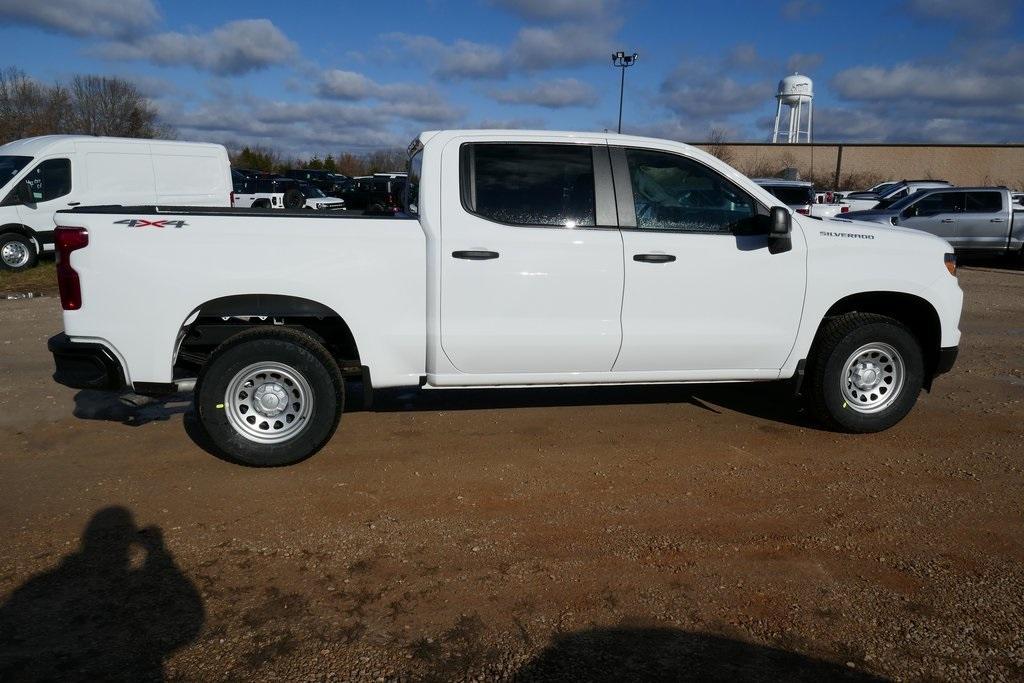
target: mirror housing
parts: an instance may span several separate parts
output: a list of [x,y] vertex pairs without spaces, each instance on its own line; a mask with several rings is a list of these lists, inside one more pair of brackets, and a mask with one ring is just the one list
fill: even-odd
[[782,253],[792,249],[791,233],[792,229],[792,216],[789,210],[780,206],[775,206],[770,209],[770,218],[768,240],[769,253],[773,254]]

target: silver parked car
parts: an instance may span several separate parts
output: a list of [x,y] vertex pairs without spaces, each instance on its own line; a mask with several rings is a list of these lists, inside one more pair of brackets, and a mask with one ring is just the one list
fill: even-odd
[[998,187],[940,187],[920,190],[883,209],[849,212],[841,218],[882,223],[925,231],[947,240],[957,251],[1020,254],[1024,243],[1024,207],[1014,203],[1009,189]]

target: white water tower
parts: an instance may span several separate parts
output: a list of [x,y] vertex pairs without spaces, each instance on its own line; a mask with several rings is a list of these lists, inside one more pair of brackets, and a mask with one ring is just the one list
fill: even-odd
[[[813,88],[812,80],[806,76],[795,73],[782,79],[779,83],[777,95],[777,110],[772,141],[774,143],[782,142],[793,143],[804,141],[810,143],[812,138]],[[780,132],[780,125],[783,106],[789,107],[788,130]],[[806,125],[804,121],[803,112],[806,111]]]

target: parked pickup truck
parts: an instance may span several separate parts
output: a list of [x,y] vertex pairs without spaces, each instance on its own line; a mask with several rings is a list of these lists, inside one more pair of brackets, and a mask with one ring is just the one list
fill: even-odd
[[940,180],[904,180],[894,183],[883,183],[881,188],[875,192],[869,191],[865,192],[849,193],[843,198],[844,202],[850,206],[850,211],[869,210],[875,208],[884,208],[922,189],[952,187],[949,182]]
[[[304,212],[158,207],[91,207],[62,212],[57,217],[58,268],[65,332],[50,340],[58,381],[71,387],[163,393],[194,385],[196,413],[216,449],[239,462],[263,466],[295,463],[320,449],[334,433],[344,408],[346,377],[363,379],[365,401],[375,388],[417,385],[427,388],[792,380],[815,416],[830,428],[854,432],[882,431],[902,419],[935,376],[950,369],[957,353],[962,296],[948,243],[917,231],[796,215],[770,193],[713,156],[685,144],[623,135],[489,130],[423,133],[410,147],[410,179],[403,212],[393,217],[352,217]],[[318,247],[281,258],[282,239]]]
[[1024,207],[1014,204],[1010,190],[999,187],[957,187],[953,188],[936,188],[921,190],[883,209],[847,213],[844,217],[853,220],[881,223],[924,231],[943,238],[959,252],[1005,254],[1024,257]]

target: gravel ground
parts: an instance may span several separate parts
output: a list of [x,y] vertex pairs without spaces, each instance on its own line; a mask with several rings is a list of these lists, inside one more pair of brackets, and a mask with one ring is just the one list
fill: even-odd
[[1022,680],[1024,671],[1024,272],[985,265],[961,270],[966,297],[961,360],[902,424],[880,435],[854,436],[824,432],[797,411],[784,386],[757,385],[391,393],[371,412],[352,412],[325,451],[293,468],[254,471],[222,462],[195,445],[187,400],[130,404],[106,394],[69,391],[52,383],[44,339],[61,328],[55,299],[0,302],[0,679],[337,680]]

